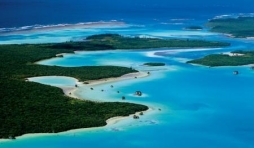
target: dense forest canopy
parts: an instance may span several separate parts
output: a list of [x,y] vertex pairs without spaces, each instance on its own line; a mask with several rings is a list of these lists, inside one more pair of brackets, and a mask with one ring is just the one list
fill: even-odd
[[250,37],[254,37],[254,17],[239,17],[237,18],[217,19],[210,20],[206,25],[211,28],[211,31],[216,32],[229,34],[235,37],[240,38]]
[[243,65],[254,64],[254,51],[242,51],[238,50],[240,51],[234,51],[230,53],[232,54],[231,56],[227,54],[214,54],[203,57],[203,58],[190,61],[187,62],[189,63],[198,64],[208,66],[213,66],[211,67],[218,66],[239,66]]
[[139,111],[143,111],[148,109],[146,106],[128,103],[97,103],[89,101],[84,101],[64,96],[63,91],[58,88],[31,82],[26,82],[25,78],[37,76],[42,76],[53,75],[74,77],[82,81],[87,80],[98,79],[112,77],[117,77],[127,73],[136,72],[138,71],[129,68],[110,66],[100,66],[96,67],[92,66],[67,68],[68,67],[49,66],[45,66],[33,64],[33,62],[43,59],[53,57],[57,54],[65,52],[72,52],[72,50],[58,49],[51,49],[47,47],[49,45],[0,45],[0,67],[1,68],[0,75],[0,138],[7,138],[10,136],[16,136],[28,133],[46,133],[59,132],[79,128],[93,127],[106,125],[106,119],[116,116],[125,116]]

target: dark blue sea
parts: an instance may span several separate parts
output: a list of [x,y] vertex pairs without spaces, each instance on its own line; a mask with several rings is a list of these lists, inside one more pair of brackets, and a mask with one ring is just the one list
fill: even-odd
[[124,20],[129,23],[133,23],[135,22],[142,23],[153,22],[155,19],[165,21],[172,19],[182,18],[193,19],[206,20],[218,15],[237,13],[252,13],[254,10],[254,1],[250,0],[215,0],[211,1],[189,0],[178,0],[174,1],[164,0],[129,0],[127,1],[117,0],[48,0],[0,0],[0,28],[4,28],[28,26],[37,24],[44,25],[68,23],[69,24],[83,22],[94,22],[102,20],[106,21],[113,20]]

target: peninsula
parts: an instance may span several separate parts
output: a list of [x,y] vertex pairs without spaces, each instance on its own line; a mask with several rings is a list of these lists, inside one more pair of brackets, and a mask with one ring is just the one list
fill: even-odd
[[65,96],[60,88],[53,87],[32,82],[25,81],[25,78],[37,76],[51,76],[51,75],[75,77],[81,81],[121,76],[127,73],[137,72],[137,71],[129,68],[112,66],[82,67],[72,68],[53,66],[45,66],[33,64],[33,62],[43,59],[53,57],[57,54],[70,51],[62,49],[57,50],[57,49],[54,50],[43,47],[46,45],[0,45],[0,65],[1,69],[0,76],[0,123],[0,138],[14,137],[28,133],[49,133],[60,132],[73,129],[93,127],[103,126],[106,125],[106,120],[112,117],[119,116],[126,116],[140,111],[144,111],[148,109],[147,106],[130,103],[112,102],[114,103],[98,103],[86,100],[81,100],[72,98]]

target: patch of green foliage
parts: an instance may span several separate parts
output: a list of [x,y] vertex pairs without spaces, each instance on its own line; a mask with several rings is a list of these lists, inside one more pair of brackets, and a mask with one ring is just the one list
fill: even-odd
[[144,63],[145,66],[165,66],[165,63],[155,63],[149,62],[151,63]]
[[206,25],[207,26],[211,28],[211,31],[216,32],[230,34],[234,36],[235,37],[239,38],[254,37],[254,17],[239,17],[237,18],[219,19],[214,19],[209,21]]
[[210,41],[201,40],[177,39],[168,39],[148,38],[130,37],[126,37],[116,34],[101,34],[99,35],[95,35],[87,37],[85,41],[81,42],[68,42],[57,44],[50,45],[47,47],[51,48],[56,49],[87,50],[97,50],[118,49],[142,49],[153,48],[174,47],[190,48],[199,47],[215,47],[230,46],[230,44],[229,43]]
[[72,53],[74,50],[66,49],[53,49],[48,47],[54,45],[52,44],[27,45],[1,45],[0,48],[0,104],[0,138],[7,138],[10,136],[17,136],[29,133],[45,133],[60,132],[72,129],[94,127],[106,125],[106,120],[112,117],[119,116],[125,116],[139,111],[143,111],[149,109],[145,106],[136,104],[115,102],[109,103],[99,103],[88,101],[84,101],[64,96],[63,91],[58,88],[31,82],[26,82],[25,78],[37,76],[46,76],[51,75],[75,77],[81,81],[112,77],[117,77],[127,73],[135,72],[137,71],[126,67],[104,66],[100,66],[96,67],[92,66],[68,68],[67,67],[49,66],[45,66],[33,64],[36,61],[52,57],[60,53]]
[[[233,53],[236,54],[235,56],[231,56],[222,54],[214,54],[206,56],[203,58],[190,61],[186,62],[189,63],[197,64],[214,67],[217,66],[239,66],[243,65],[254,64],[254,51],[235,51],[231,53]],[[237,54],[238,54],[242,54],[244,55],[239,55],[237,56]]]

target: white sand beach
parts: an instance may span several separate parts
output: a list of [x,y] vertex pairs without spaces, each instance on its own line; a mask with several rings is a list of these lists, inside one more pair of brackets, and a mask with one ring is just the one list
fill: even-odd
[[[120,77],[103,79],[97,80],[85,81],[90,83],[86,85],[98,85],[99,85],[107,83],[130,79],[141,78],[145,77],[149,75],[145,72],[135,72],[137,73],[132,73],[126,74]],[[104,126],[100,127],[84,128],[79,129],[75,129],[58,133],[41,133],[27,134],[20,136],[16,137],[17,139],[22,138],[27,138],[43,136],[53,136],[61,134],[66,134],[70,133],[71,134],[82,131],[86,131],[97,130],[101,128],[106,127]],[[134,120],[133,117],[134,115],[138,115],[142,112],[137,112],[134,114],[132,114],[128,116],[123,116],[113,117],[107,120],[106,121],[106,126],[114,125],[115,124],[121,121],[126,120]],[[64,94],[70,97],[78,99],[82,99],[74,95],[74,92],[80,87],[70,86],[56,86],[63,90]],[[149,108],[149,109],[145,111],[143,111],[144,115],[149,112],[156,110],[150,107]],[[76,79],[76,83],[78,86],[85,85],[81,82],[80,82]],[[5,139],[0,139],[0,142],[12,141],[13,140]],[[32,78],[28,78],[27,80],[32,82]],[[82,98],[83,101],[86,98]],[[67,78],[71,78],[71,77],[65,77]],[[57,77],[59,76],[55,76],[53,77]],[[39,78],[41,77],[37,77],[35,78]],[[73,79],[75,79],[76,78],[72,78]]]
[[225,52],[221,54],[226,55],[228,55],[234,57],[232,56],[237,56],[235,57],[240,56],[244,56],[244,54],[236,53],[229,52]]
[[[86,128],[74,129],[57,133],[32,133],[26,134],[16,137],[16,139],[20,139],[21,138],[23,139],[32,138],[45,136],[49,136],[66,135],[71,135],[75,136],[76,133],[87,131],[92,131],[99,130],[106,127],[111,126],[120,122],[124,120],[137,120],[132,118],[134,115],[138,115],[142,112],[137,112],[134,114],[132,114],[128,116],[123,116],[113,117],[107,120],[106,121],[106,125],[104,126],[96,127]],[[147,109],[149,110],[143,111],[144,116],[148,113],[155,110],[156,109],[151,108]],[[0,139],[0,142],[10,142],[14,140],[8,139]]]
[[[123,116],[113,117],[107,120],[106,119],[106,124],[105,126],[97,127],[86,128],[76,129],[66,131],[58,133],[37,133],[27,134],[16,137],[17,139],[22,138],[28,138],[44,136],[54,136],[64,134],[74,134],[79,132],[86,131],[99,130],[99,129],[113,125],[124,120],[134,120],[133,117],[134,115],[138,115],[142,112],[137,112],[134,114],[132,114],[128,116]],[[148,76],[148,74],[144,72],[139,72],[135,73],[132,73],[121,76],[122,77],[104,79],[88,81],[91,83],[87,85],[100,85],[106,83],[130,79],[135,78],[135,77],[140,78]],[[61,88],[63,90],[64,94],[70,97],[78,99],[82,99],[74,95],[74,92],[80,87],[70,86],[59,86],[59,88]],[[156,110],[150,107],[149,108],[149,109],[145,111],[144,112],[143,110],[144,116],[149,112]],[[0,142],[4,142],[11,141],[13,140],[7,139],[0,139]],[[82,85],[86,85],[81,82],[77,82],[77,83],[78,86]],[[31,81],[31,78],[28,78],[28,81]],[[86,98],[82,98],[83,101]]]
[[131,79],[138,78],[142,78],[147,76],[150,75],[145,72],[135,72],[137,73],[132,73],[126,74],[120,77],[112,78],[108,78],[96,80],[85,81],[89,83],[89,84],[86,85],[90,85],[92,86],[102,84],[114,82],[119,81]]

